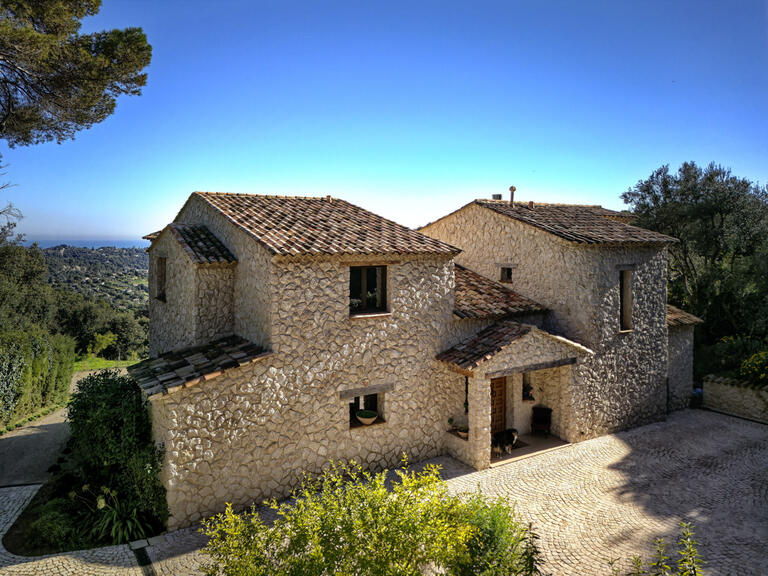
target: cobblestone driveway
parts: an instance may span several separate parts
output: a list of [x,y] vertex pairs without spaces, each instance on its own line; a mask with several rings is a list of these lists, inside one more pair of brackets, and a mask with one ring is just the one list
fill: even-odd
[[[547,572],[557,575],[594,575],[609,574],[604,559],[649,553],[654,537],[661,536],[674,541],[681,519],[695,522],[701,552],[708,562],[705,574],[751,576],[768,575],[768,426],[705,411],[687,411],[671,415],[669,421],[585,442],[481,472],[473,472],[449,457],[432,460],[444,467],[444,475],[454,491],[480,490],[487,495],[507,497],[524,519],[533,523],[541,538]],[[192,530],[182,530],[156,540],[148,551],[157,575],[197,575],[201,537]],[[120,550],[104,571],[125,563],[125,573],[137,572]],[[62,570],[38,573],[69,573],[61,563]],[[6,557],[0,552],[0,567]],[[15,573],[0,568],[0,574]]]

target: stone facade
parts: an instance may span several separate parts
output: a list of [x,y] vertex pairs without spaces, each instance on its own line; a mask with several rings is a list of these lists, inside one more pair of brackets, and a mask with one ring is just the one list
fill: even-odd
[[[154,435],[166,448],[163,472],[171,514],[170,527],[183,526],[222,509],[227,501],[241,507],[266,497],[285,495],[299,480],[302,473],[318,472],[330,459],[355,459],[372,468],[396,465],[405,452],[412,461],[445,453],[449,413],[463,412],[465,379],[434,359],[446,341],[462,331],[452,318],[452,262],[448,260],[411,256],[388,265],[390,314],[373,317],[350,317],[348,306],[349,264],[339,259],[303,261],[274,261],[269,268],[275,297],[271,303],[273,355],[259,362],[227,372],[228,377],[204,382],[171,394],[151,396]],[[347,390],[381,385],[393,387],[380,398],[379,409],[385,421],[368,427],[349,428],[349,400],[340,397]]]
[[[517,340],[492,353],[470,372],[436,359],[436,355],[493,324],[497,318],[459,319],[454,313],[454,261],[452,253],[373,255],[272,255],[253,234],[233,222],[194,194],[175,218],[178,224],[202,225],[229,250],[238,262],[221,266],[192,264],[170,234],[161,234],[150,247],[150,290],[155,289],[157,257],[167,258],[166,301],[151,300],[151,355],[205,343],[232,333],[266,349],[264,356],[185,385],[149,396],[154,438],[165,447],[163,478],[171,514],[169,528],[185,526],[223,509],[227,501],[241,508],[264,498],[286,496],[305,473],[317,473],[331,460],[355,459],[373,470],[397,465],[405,453],[412,462],[448,453],[480,470],[491,465],[491,376],[503,372],[507,377],[506,423],[524,433],[530,429],[531,402],[522,401],[522,371],[527,368],[537,403],[552,408],[552,433],[571,442],[664,417],[667,358],[665,252],[660,248],[578,247],[526,225],[516,225],[504,217],[473,206],[426,228],[425,232],[465,249],[455,261],[495,280],[501,264],[514,267],[512,289],[548,307],[552,312],[514,319],[535,326]],[[349,315],[350,266],[387,266],[387,313],[358,316]],[[617,267],[632,267],[634,291],[633,331],[619,333]],[[350,396],[360,396],[376,392],[381,422],[359,428],[350,422]],[[463,440],[449,431],[449,420],[469,427],[469,438]],[[583,345],[543,331],[555,331]]]
[[[512,268],[511,289],[546,306],[551,310],[545,328],[588,347],[596,353],[579,364],[574,373],[575,381],[572,398],[574,419],[570,424],[573,434],[568,439],[572,441],[591,437],[665,418],[666,411],[667,345],[666,312],[666,250],[660,246],[590,245],[569,242],[533,226],[522,223],[477,205],[471,204],[421,229],[423,233],[462,248],[456,262],[489,278],[499,279],[501,266]],[[633,290],[632,331],[620,331],[619,308],[619,274],[621,269],[631,269]]]
[[746,382],[734,379],[709,375],[704,378],[703,385],[703,405],[707,408],[728,414],[759,421],[768,424],[768,389],[761,389],[752,387]]
[[[150,300],[150,356],[154,357],[165,352],[200,345],[233,333],[233,284],[235,269],[233,265],[196,265],[191,262],[184,251],[170,233],[163,233],[152,245],[150,251],[150,263],[151,271],[149,280]],[[164,295],[159,294],[157,269],[159,258],[165,258],[166,282]]]
[[693,353],[694,329],[692,325],[683,325],[668,327],[668,353],[669,357],[668,380],[668,411],[684,409],[689,406],[693,384]]

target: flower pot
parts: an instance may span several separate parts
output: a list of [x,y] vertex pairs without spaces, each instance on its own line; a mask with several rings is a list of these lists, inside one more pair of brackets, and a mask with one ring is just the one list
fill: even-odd
[[469,432],[468,430],[463,430],[459,429],[458,431],[457,429],[457,433],[461,438],[466,439],[468,438]]
[[360,410],[356,412],[356,417],[362,424],[366,425],[370,425],[378,418],[378,414],[376,412],[369,410]]

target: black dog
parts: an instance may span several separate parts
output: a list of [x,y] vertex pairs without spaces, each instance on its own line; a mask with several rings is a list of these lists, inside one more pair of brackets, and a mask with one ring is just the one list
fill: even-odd
[[492,450],[493,454],[500,456],[505,452],[511,455],[511,452],[518,439],[518,433],[516,429],[513,428],[494,434],[492,440]]

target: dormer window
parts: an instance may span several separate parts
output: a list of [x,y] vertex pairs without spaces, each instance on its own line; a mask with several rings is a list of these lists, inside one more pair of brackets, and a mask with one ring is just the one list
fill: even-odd
[[386,292],[387,278],[387,266],[351,266],[350,271],[349,294],[349,305],[350,315],[369,314],[387,312],[387,296]]
[[166,261],[167,261],[166,257],[157,257],[155,265],[156,288],[155,295],[156,299],[162,301],[166,301]]

